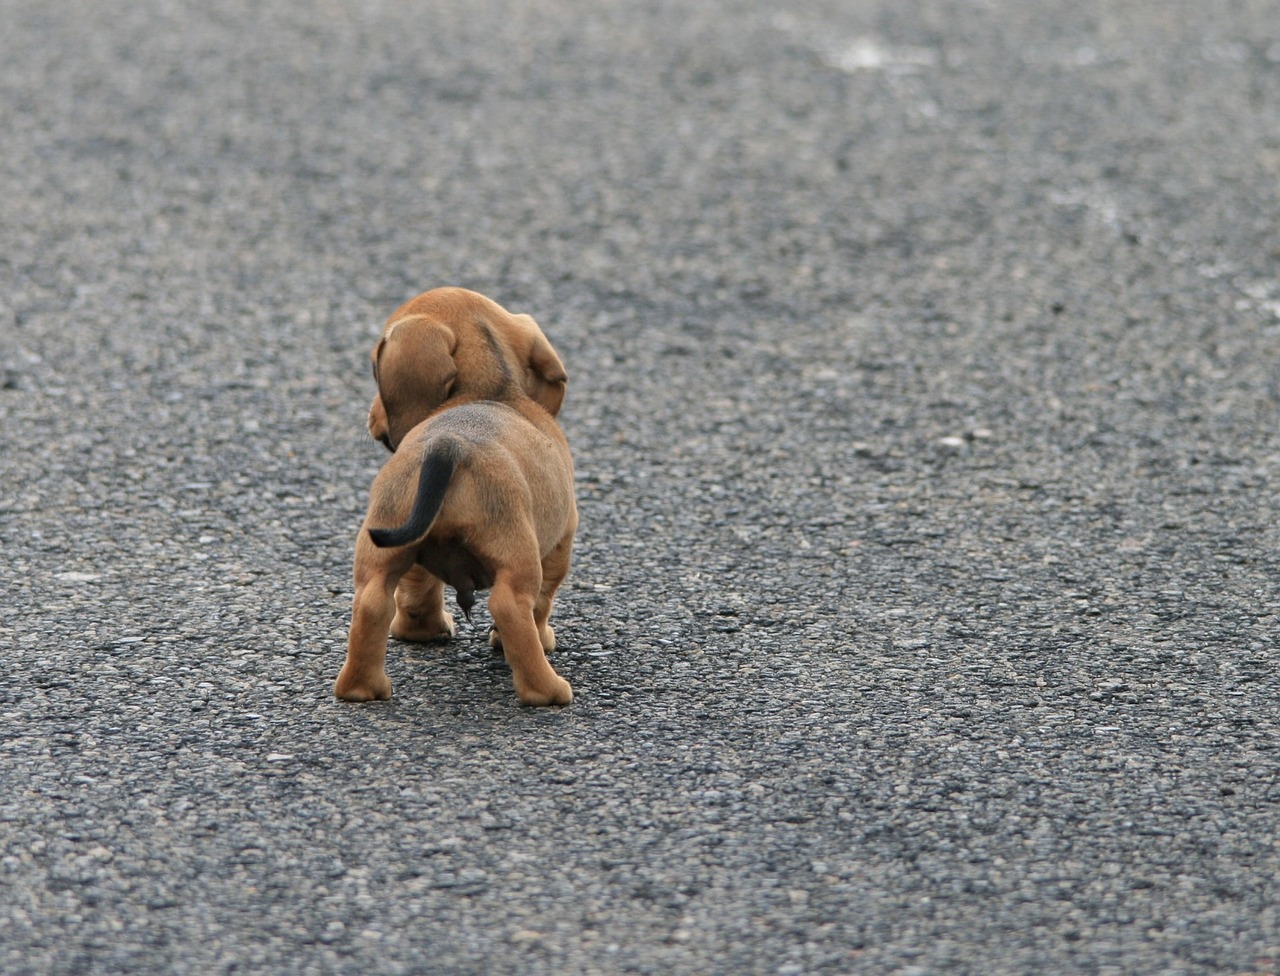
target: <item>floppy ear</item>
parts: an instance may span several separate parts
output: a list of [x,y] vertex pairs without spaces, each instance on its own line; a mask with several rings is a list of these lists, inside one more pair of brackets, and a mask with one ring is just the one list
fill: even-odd
[[[450,395],[457,376],[457,369],[454,359],[457,343],[455,333],[428,316],[410,316],[390,324],[374,352],[374,371],[378,386],[378,395],[371,410],[370,431],[393,451],[410,430],[438,408]],[[373,427],[380,400],[385,423],[385,437],[380,437]]]
[[526,394],[546,409],[553,417],[558,414],[565,396],[567,381],[567,373],[561,360],[533,318],[525,314],[511,316],[518,324],[528,342],[528,352],[524,366],[523,386]]
[[557,416],[565,397],[567,382],[567,373],[563,364],[545,336],[539,335],[534,341],[526,371],[526,391],[529,396],[545,408],[553,417]]

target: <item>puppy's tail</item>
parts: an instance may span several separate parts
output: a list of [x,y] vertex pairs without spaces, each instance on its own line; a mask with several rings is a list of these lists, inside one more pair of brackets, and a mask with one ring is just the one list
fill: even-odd
[[368,533],[375,545],[381,548],[399,547],[417,541],[427,533],[440,510],[445,494],[458,462],[459,446],[451,440],[434,443],[427,449],[419,477],[418,489],[413,508],[407,522],[397,528],[389,529],[369,529]]

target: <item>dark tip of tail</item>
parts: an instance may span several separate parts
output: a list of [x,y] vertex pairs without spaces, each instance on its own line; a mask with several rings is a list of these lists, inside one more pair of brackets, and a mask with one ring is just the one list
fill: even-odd
[[413,509],[407,522],[396,528],[368,528],[371,541],[380,548],[399,547],[419,540],[427,533],[441,505],[457,462],[459,453],[457,445],[450,441],[436,444],[427,450],[420,473],[418,487]]
[[378,529],[369,529],[368,532],[370,538],[377,547],[382,548],[386,548],[396,544],[394,530]]

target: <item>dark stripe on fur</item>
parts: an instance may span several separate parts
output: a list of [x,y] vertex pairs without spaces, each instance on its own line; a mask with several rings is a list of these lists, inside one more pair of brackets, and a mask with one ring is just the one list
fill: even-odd
[[419,540],[426,535],[438,513],[457,464],[459,451],[458,445],[453,440],[444,440],[431,445],[427,450],[419,477],[418,489],[413,509],[406,524],[394,529],[368,529],[369,535],[376,546],[383,548],[403,546]]
[[503,389],[515,380],[505,356],[503,349],[492,329],[487,322],[480,321],[479,326],[485,337],[500,371]]

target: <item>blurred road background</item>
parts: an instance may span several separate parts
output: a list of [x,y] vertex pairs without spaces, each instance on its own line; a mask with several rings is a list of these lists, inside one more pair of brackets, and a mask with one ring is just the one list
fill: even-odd
[[[1280,672],[1277,668],[1280,285],[1280,7],[1275,2],[920,0],[672,3],[154,0],[125,4],[0,1],[0,970],[9,973],[879,974],[1274,973],[1280,968]],[[393,702],[356,708],[329,697],[345,648],[352,542],[383,450],[364,435],[369,349],[386,314],[411,294],[441,283],[469,286],[541,321],[572,375],[563,422],[576,456],[582,519],[575,570],[557,608],[558,666],[579,694],[566,710],[521,709],[479,620],[448,647],[392,646]]]

